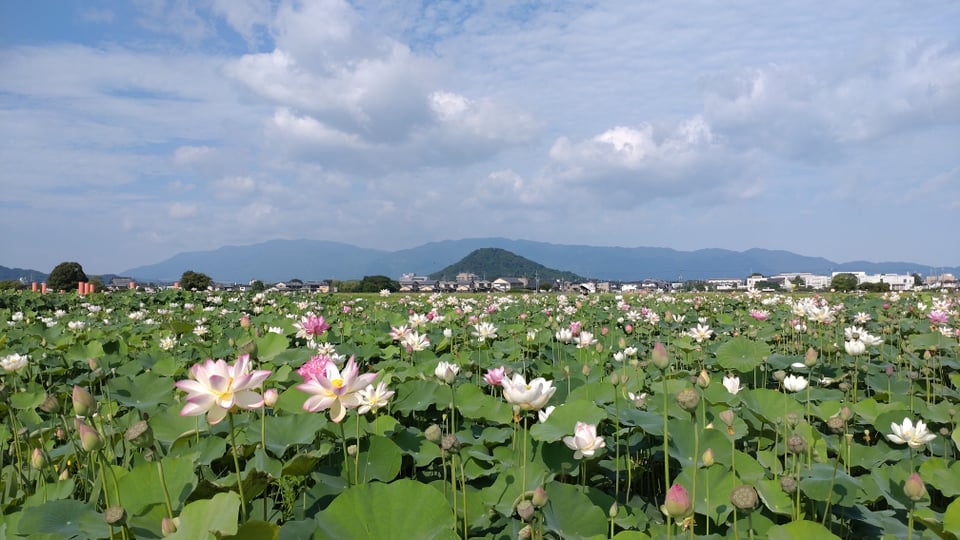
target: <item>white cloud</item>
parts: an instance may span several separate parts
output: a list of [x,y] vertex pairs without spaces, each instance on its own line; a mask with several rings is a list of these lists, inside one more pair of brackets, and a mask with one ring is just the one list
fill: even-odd
[[179,219],[189,218],[195,216],[198,210],[198,206],[192,203],[176,202],[169,206],[168,214],[170,218]]
[[251,176],[237,176],[218,179],[210,185],[210,189],[216,198],[227,199],[244,197],[253,193],[257,188],[257,183]]
[[174,151],[173,160],[176,165],[188,165],[200,162],[210,157],[215,153],[215,149],[208,146],[181,146]]

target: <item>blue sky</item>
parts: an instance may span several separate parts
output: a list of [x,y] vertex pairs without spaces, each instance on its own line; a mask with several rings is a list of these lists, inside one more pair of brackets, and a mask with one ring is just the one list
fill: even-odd
[[960,265],[960,2],[602,1],[302,1],[202,0],[0,2],[0,225],[3,235],[0,264],[48,271],[61,260],[78,260],[89,273],[117,272],[187,252],[282,238],[334,239],[364,247],[397,250],[436,240],[494,236],[573,244],[733,249],[770,248],[844,261],[909,261],[934,267]]

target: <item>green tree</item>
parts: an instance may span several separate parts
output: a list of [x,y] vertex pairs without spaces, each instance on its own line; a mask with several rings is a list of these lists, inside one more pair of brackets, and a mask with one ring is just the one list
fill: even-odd
[[13,291],[25,289],[26,285],[17,280],[2,280],[0,283],[0,290],[13,290]]
[[78,283],[89,281],[81,266],[78,262],[62,262],[55,267],[51,272],[47,281],[48,287],[53,290],[66,290],[77,289]]
[[855,275],[848,273],[839,273],[834,276],[831,281],[831,288],[840,291],[849,291],[856,290],[858,285],[858,281]]
[[253,280],[250,284],[250,290],[255,293],[263,292],[265,289],[264,283],[260,280]]
[[911,274],[913,278],[913,285],[916,287],[922,286],[923,284],[922,276],[918,273],[917,274],[916,272]]
[[360,283],[359,292],[378,292],[384,289],[394,292],[399,291],[400,287],[398,282],[382,275],[374,275],[372,276],[364,276]]
[[213,284],[213,280],[205,274],[188,270],[183,273],[180,279],[180,287],[185,290],[205,290]]

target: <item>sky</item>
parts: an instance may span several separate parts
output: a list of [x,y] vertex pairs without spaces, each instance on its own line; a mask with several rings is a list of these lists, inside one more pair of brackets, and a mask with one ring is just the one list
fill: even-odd
[[49,271],[60,261],[78,261],[88,273],[112,273],[161,261],[179,253],[286,238],[331,240],[391,251],[440,240],[495,236],[567,244],[632,247],[778,249],[835,260],[905,261],[932,266],[960,266],[960,2],[950,1],[585,1],[201,0],[43,0],[0,5],[0,265]]

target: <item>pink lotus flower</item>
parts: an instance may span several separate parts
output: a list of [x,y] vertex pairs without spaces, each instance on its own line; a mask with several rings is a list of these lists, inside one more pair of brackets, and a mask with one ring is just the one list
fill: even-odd
[[949,320],[949,313],[944,311],[938,310],[931,310],[928,316],[928,320],[933,324],[947,324]]
[[501,386],[505,373],[505,366],[499,366],[501,367],[491,369],[486,372],[484,376],[484,380],[493,386]]
[[324,376],[326,372],[326,367],[329,363],[333,363],[332,359],[328,356],[324,355],[315,355],[298,369],[298,374],[300,375],[306,380],[316,379],[320,376]]
[[377,377],[377,373],[369,373],[358,375],[359,369],[352,355],[342,372],[331,362],[326,365],[325,372],[307,380],[301,384],[297,388],[312,395],[304,402],[303,407],[306,411],[315,412],[329,409],[331,420],[339,424],[344,418],[348,409],[360,407],[362,400],[360,391],[365,389]]
[[311,338],[322,335],[322,334],[331,327],[322,316],[319,317],[311,315],[303,318],[298,322],[293,325],[299,330],[296,335],[297,337],[306,338]]
[[208,423],[214,425],[223,420],[228,412],[234,408],[251,410],[262,407],[264,403],[262,396],[254,390],[262,385],[272,371],[264,370],[250,371],[249,355],[240,355],[233,366],[220,359],[215,361],[208,359],[202,364],[196,364],[190,368],[191,379],[178,381],[174,385],[181,390],[187,392],[186,403],[180,412],[181,416],[198,416],[206,413]]
[[769,317],[769,313],[766,310],[754,309],[750,311],[750,316],[756,320],[761,321],[765,320]]

